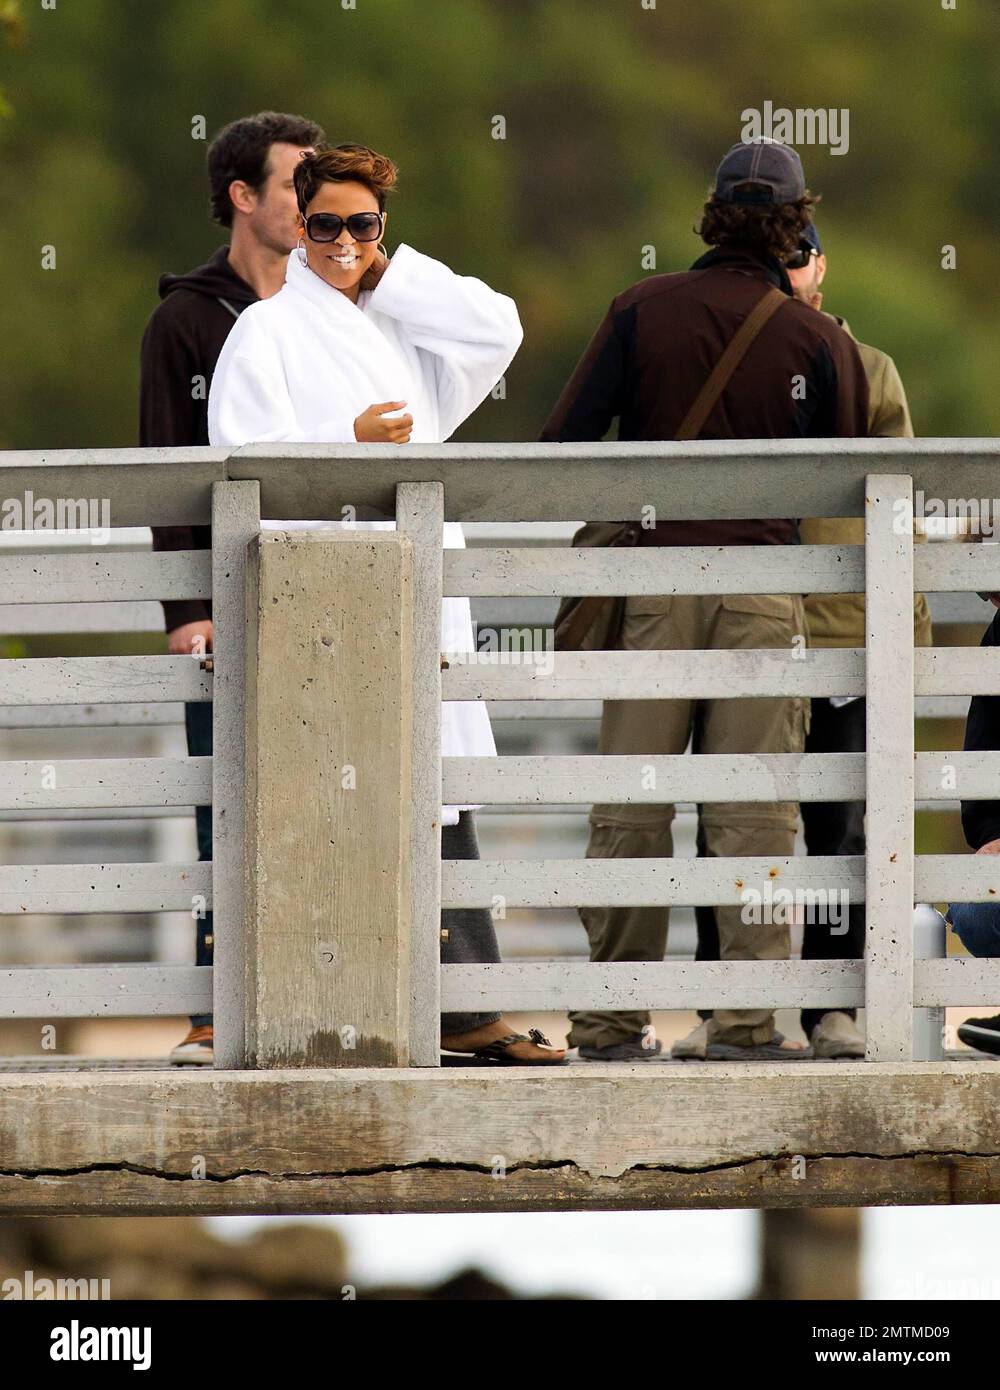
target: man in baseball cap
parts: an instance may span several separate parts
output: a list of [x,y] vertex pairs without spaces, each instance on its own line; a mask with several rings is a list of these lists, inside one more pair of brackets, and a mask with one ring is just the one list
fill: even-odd
[[[868,434],[868,390],[857,348],[836,321],[796,300],[785,264],[811,223],[813,204],[796,151],[768,139],[733,146],[722,159],[698,229],[709,250],[684,272],[648,276],[615,297],[541,434],[548,441],[602,441],[617,417],[619,440],[827,438]],[[693,737],[700,753],[802,753],[808,720],[808,702],[793,695],[750,699],[607,700],[602,710],[601,754],[682,755]],[[806,628],[802,595],[746,593],[628,597],[620,630],[603,642],[622,650],[797,649]],[[793,801],[754,804],[715,803],[698,808],[705,853],[716,858],[782,858],[794,854],[799,807]],[[807,1055],[799,1044],[775,1031],[773,1009],[718,1009],[673,1050],[678,1057],[784,1059]],[[638,802],[595,804],[591,814],[587,858],[671,858],[673,805]],[[593,961],[658,961],[664,957],[669,913],[665,906],[581,906]],[[758,546],[798,543],[798,522],[792,518],[678,520],[669,516],[633,525],[637,544],[663,546]],[[569,1044],[587,1061],[647,1061],[660,1051],[647,1011],[574,1011]],[[770,920],[746,922],[739,904],[714,908],[721,957],[726,960],[787,960],[790,947],[788,925]],[[706,383],[739,331],[741,336],[719,395],[706,393]]]
[[748,205],[771,204],[795,204],[806,195],[805,175],[799,155],[791,147],[765,137],[760,137],[746,143],[738,143],[730,147],[717,169],[713,197],[720,202]]

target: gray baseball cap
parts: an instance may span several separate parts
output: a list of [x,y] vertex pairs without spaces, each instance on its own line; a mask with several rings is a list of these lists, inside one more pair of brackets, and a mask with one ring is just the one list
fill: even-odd
[[[734,144],[723,158],[716,172],[714,197],[720,201],[739,204],[786,204],[796,202],[806,192],[805,177],[799,155],[792,147],[764,137]],[[748,183],[759,185],[756,189],[743,189],[739,187]]]

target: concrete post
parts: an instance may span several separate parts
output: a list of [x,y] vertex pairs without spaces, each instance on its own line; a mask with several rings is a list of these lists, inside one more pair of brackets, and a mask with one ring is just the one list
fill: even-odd
[[412,542],[394,532],[270,531],[251,542],[247,570],[246,832],[247,1040],[249,1064],[257,1068],[407,1065],[409,1058],[409,914],[413,621]]

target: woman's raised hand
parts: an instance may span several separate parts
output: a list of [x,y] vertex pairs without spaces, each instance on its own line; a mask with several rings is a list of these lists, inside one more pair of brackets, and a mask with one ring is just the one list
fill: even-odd
[[408,414],[386,418],[388,412],[398,410],[406,405],[405,400],[373,404],[354,420],[355,437],[360,442],[390,443],[403,444],[409,442],[413,424],[413,416]]

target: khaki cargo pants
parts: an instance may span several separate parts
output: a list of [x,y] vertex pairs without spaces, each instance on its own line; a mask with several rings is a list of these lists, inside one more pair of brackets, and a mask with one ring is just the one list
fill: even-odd
[[[692,735],[694,751],[709,754],[803,752],[809,714],[809,700],[789,697],[694,700],[620,700],[604,702],[599,745],[600,754],[683,754]],[[629,597],[618,647],[626,650],[787,648],[804,647],[805,622],[802,597],[795,595]],[[699,807],[706,854],[716,857],[793,855],[798,816],[798,803],[778,803],[710,803]],[[587,858],[672,857],[673,804],[594,804],[591,813]],[[591,961],[662,961],[667,945],[668,907],[579,907],[578,911],[588,933]],[[741,906],[715,906],[722,960],[776,960],[789,958],[788,925],[748,925],[741,922]],[[646,1011],[606,1012],[571,1012],[570,1045],[608,1046],[642,1033],[650,1019]],[[717,1010],[709,1024],[710,1039],[739,1045],[769,1040],[773,1032],[772,1010]]]

